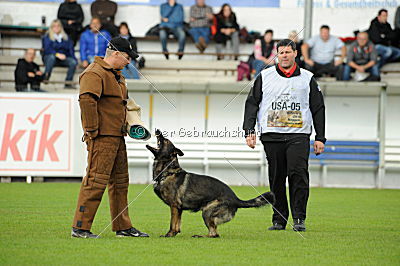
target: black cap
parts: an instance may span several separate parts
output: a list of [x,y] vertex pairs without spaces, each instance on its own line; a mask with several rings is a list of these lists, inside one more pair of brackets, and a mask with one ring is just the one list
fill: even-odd
[[131,59],[135,59],[140,56],[132,49],[132,47],[130,43],[127,39],[120,37],[115,37],[111,39],[108,45],[107,49],[109,49],[122,52],[126,52],[131,58]]

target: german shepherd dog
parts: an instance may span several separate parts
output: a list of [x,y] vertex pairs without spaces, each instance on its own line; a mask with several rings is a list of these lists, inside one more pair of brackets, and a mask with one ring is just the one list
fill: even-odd
[[[205,224],[210,232],[204,237],[219,237],[217,230],[217,225],[230,221],[234,216],[238,208],[245,208],[260,207],[269,204],[273,204],[275,200],[273,192],[267,192],[253,199],[246,201],[240,200],[230,188],[222,182],[210,176],[196,174],[187,172],[180,167],[177,156],[184,156],[183,152],[179,149],[175,147],[171,141],[164,137],[160,131],[156,129],[157,143],[157,149],[146,144],[146,148],[150,150],[155,157],[153,167],[153,171],[154,191],[160,199],[170,207],[171,214],[170,229],[164,237],[173,237],[180,233],[182,210],[189,210],[195,212],[202,210],[202,216]],[[200,237],[202,236],[196,235],[192,237]]]

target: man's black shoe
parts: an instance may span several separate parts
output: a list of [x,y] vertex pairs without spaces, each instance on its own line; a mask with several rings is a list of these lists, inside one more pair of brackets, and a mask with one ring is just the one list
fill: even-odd
[[293,230],[296,231],[306,231],[305,221],[302,219],[294,219],[294,223]]
[[166,59],[169,60],[169,55],[168,51],[164,51],[163,53]]
[[274,222],[273,226],[269,227],[268,230],[285,230],[285,226],[281,224],[275,223]]
[[99,238],[98,235],[93,234],[93,233],[88,230],[84,230],[80,229],[72,228],[71,235],[71,237],[82,238]]
[[149,235],[147,233],[141,232],[133,227],[132,228],[124,230],[117,231],[116,234],[117,237],[149,237]]

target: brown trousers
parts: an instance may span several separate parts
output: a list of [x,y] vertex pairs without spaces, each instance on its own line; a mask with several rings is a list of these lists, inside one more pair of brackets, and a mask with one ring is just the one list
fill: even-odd
[[99,136],[87,142],[88,158],[87,174],[82,183],[78,199],[78,202],[72,227],[85,230],[90,230],[96,213],[107,185],[108,189],[112,226],[112,230],[116,231],[128,229],[132,227],[131,221],[128,212],[128,204],[127,197],[129,182],[127,155],[124,137],[103,136]]

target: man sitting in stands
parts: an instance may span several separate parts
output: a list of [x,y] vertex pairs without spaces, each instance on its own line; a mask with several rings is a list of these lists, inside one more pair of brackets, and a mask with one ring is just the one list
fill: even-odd
[[28,84],[30,84],[30,89],[34,91],[44,91],[40,89],[40,83],[43,79],[43,74],[40,70],[38,65],[34,62],[36,50],[30,48],[25,51],[24,58],[19,59],[15,71],[15,78],[16,90],[21,92],[28,91]]
[[[320,77],[325,74],[331,76],[336,76],[337,79],[341,79],[341,74],[342,72],[340,68],[346,55],[346,48],[341,40],[334,36],[330,35],[330,28],[326,25],[322,25],[320,28],[320,34],[313,37],[307,41],[302,45],[302,53],[304,57],[305,64],[305,68],[310,71],[313,72],[315,77]],[[341,56],[339,60],[335,60],[335,52],[341,48]],[[309,48],[311,51],[311,56],[309,56]]]
[[90,28],[83,32],[81,36],[80,43],[80,54],[83,68],[85,68],[94,61],[94,56],[100,56],[104,57],[108,44],[109,40],[111,40],[110,34],[105,30],[100,30],[101,26],[100,18],[95,17],[91,19]]
[[[356,71],[362,79],[354,78],[358,81],[364,80],[373,81],[379,81],[380,79],[379,70],[377,64],[377,53],[373,44],[368,39],[368,32],[361,32],[357,34],[357,41],[350,45],[347,56],[347,63],[344,68],[343,76],[343,80],[350,80],[350,73]],[[365,72],[370,73],[370,76],[365,76]]]
[[110,33],[112,37],[114,37],[118,36],[118,27],[116,26],[115,25],[114,21],[116,13],[117,13],[118,5],[116,2],[108,0],[97,0],[92,2],[91,7],[91,16],[100,18],[101,24],[102,24],[102,28]]
[[397,37],[395,31],[393,31],[389,23],[387,22],[388,12],[386,9],[381,9],[378,13],[377,17],[371,21],[370,28],[368,29],[369,37],[374,44],[376,45],[376,49],[379,56],[380,56],[379,67],[380,68],[387,63],[398,60],[400,57],[400,49],[395,47],[394,47]]
[[179,45],[178,52],[178,57],[180,60],[183,56],[183,54],[185,43],[185,33],[183,29],[184,16],[183,7],[174,0],[169,0],[160,6],[161,21],[160,26],[160,30],[159,35],[162,46],[162,50],[166,58],[169,59],[169,55],[167,47],[167,42],[168,36],[171,32],[178,40]]
[[196,47],[202,54],[207,46],[209,42],[210,36],[210,29],[211,23],[213,19],[213,11],[211,7],[206,5],[204,0],[196,0],[196,4],[190,7],[190,25],[191,29],[189,31],[193,38],[195,42]]

